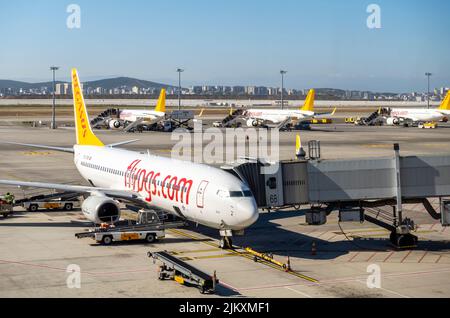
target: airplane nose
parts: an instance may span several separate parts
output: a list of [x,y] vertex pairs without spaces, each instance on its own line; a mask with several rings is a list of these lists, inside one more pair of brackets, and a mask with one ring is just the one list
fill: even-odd
[[252,225],[258,220],[259,216],[259,211],[256,203],[254,199],[249,198],[241,202],[239,202],[238,207],[238,220],[237,225],[242,229],[248,228]]

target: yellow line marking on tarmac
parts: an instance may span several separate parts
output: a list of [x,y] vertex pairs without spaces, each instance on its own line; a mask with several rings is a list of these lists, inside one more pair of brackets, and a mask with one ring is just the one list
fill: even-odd
[[200,259],[198,260],[205,259],[213,259],[222,258],[231,257],[235,257],[239,256],[233,253],[228,253],[227,254],[215,255],[203,256],[195,257],[192,258],[196,259]]
[[[202,239],[181,231],[180,230],[170,229],[169,231],[173,233],[177,234],[181,236],[187,237],[204,244],[215,247],[216,249],[220,250],[220,248],[214,243],[213,243],[206,241],[202,241]],[[289,271],[288,274],[292,275],[305,280],[315,283],[319,283],[319,281],[313,278],[293,271]],[[248,259],[253,261],[254,259],[255,258],[247,253],[244,253],[233,250],[227,250],[231,253],[237,256],[240,256]],[[259,260],[258,262],[275,269],[279,271],[285,272],[283,269],[275,265],[270,263],[263,260]]]
[[48,156],[54,154],[50,152],[42,152],[34,151],[30,151],[28,152],[23,152],[23,155],[28,156]]
[[392,148],[392,144],[365,144],[367,145],[362,145],[362,147],[373,148]]
[[172,251],[175,253],[179,255],[180,254],[185,254],[200,253],[215,252],[218,250],[216,249],[206,249],[202,250],[198,250],[184,251]]

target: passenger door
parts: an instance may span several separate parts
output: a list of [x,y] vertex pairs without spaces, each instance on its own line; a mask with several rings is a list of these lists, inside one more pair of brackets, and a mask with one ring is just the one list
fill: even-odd
[[197,207],[200,208],[204,208],[204,195],[207,187],[209,183],[208,181],[202,181],[199,186],[198,190],[197,191],[197,198],[196,196],[197,202]]

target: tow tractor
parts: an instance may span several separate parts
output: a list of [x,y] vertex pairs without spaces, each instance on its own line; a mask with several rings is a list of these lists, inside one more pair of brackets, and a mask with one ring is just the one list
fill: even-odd
[[436,129],[438,125],[437,124],[436,122],[427,122],[423,123],[419,123],[418,126],[419,129]]
[[138,215],[138,222],[126,221],[125,224],[118,223],[114,225],[106,224],[101,224],[100,226],[85,232],[75,234],[75,237],[79,239],[84,238],[90,238],[103,245],[110,245],[114,242],[143,240],[149,243],[153,243],[165,238],[165,229],[184,227],[186,224],[180,221],[165,221],[163,216],[152,210],[147,211],[141,210]]

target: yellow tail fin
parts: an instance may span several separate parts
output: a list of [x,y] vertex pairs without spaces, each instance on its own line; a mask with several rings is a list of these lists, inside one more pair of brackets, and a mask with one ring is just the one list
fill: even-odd
[[74,104],[74,110],[76,134],[77,145],[99,146],[105,146],[95,135],[92,131],[88,115],[84,101],[83,95],[77,71],[76,69],[72,69],[72,88]]
[[447,93],[447,94],[440,107],[438,108],[441,110],[450,110],[450,89]]
[[160,93],[160,95],[157,104],[155,108],[155,111],[165,113],[166,111],[166,90],[164,89],[162,89]]
[[313,89],[311,89],[308,94],[303,107],[300,109],[303,111],[308,111],[313,112],[314,110],[315,92],[315,90]]

